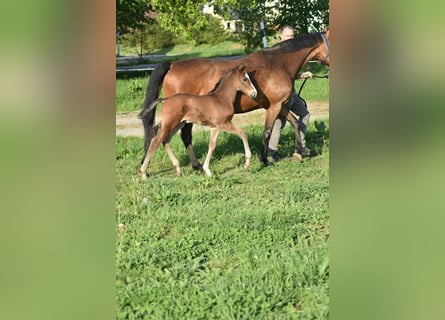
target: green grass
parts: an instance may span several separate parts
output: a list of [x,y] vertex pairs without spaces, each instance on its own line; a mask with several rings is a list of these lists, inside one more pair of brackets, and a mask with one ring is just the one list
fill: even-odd
[[[206,58],[222,56],[228,56],[245,54],[243,47],[239,42],[229,41],[225,41],[214,45],[204,44],[193,46],[186,44],[181,44],[156,50],[152,52],[147,52],[143,54],[148,56],[149,62],[154,63],[197,57]],[[121,47],[121,56],[132,55],[137,55],[139,51],[135,48]],[[152,57],[149,55],[168,55],[164,58]],[[147,63],[146,59],[143,63]]]
[[198,57],[209,57],[226,56],[242,54],[244,53],[242,45],[238,42],[229,41],[225,41],[214,45],[204,44],[196,46],[192,46],[184,44],[171,47],[164,48],[156,51],[151,54],[164,54],[180,56],[188,56],[192,55]]
[[142,77],[126,79],[116,79],[116,113],[126,113],[141,110],[144,101],[146,88],[147,86],[149,77],[148,76]]
[[[328,255],[328,203],[329,131],[324,132],[324,142],[315,139],[315,130],[312,122],[307,134],[308,144],[323,152],[320,156],[298,163],[288,159],[278,162],[274,167],[263,167],[257,156],[262,137],[262,126],[245,127],[254,156],[250,169],[243,170],[244,155],[242,143],[238,137],[222,132],[210,166],[212,177],[192,170],[184,148],[177,134],[172,140],[172,146],[182,166],[182,177],[176,177],[171,162],[162,147],[156,152],[148,169],[148,181],[142,182],[136,174],[143,154],[143,139],[117,137],[116,185],[117,191],[116,207],[117,231],[116,261],[117,319],[328,319],[328,285],[329,266]],[[207,150],[209,131],[194,132],[195,151],[202,162]],[[290,126],[286,126],[281,137],[281,152],[285,155],[292,155],[293,135]]]
[[[126,113],[141,110],[149,77],[142,77],[127,79],[116,79],[116,113]],[[305,100],[309,103],[312,101],[323,102],[329,102],[329,79],[318,79],[314,78],[307,80],[303,88],[302,95]],[[297,93],[303,80],[296,80],[295,86]]]
[[[329,79],[311,78],[313,79],[308,79],[305,83],[301,92],[301,95],[308,103],[313,102],[318,102],[329,103]],[[303,80],[297,80],[295,83],[295,88],[298,94],[299,89],[303,82]],[[314,74],[324,75],[324,73],[318,72]]]

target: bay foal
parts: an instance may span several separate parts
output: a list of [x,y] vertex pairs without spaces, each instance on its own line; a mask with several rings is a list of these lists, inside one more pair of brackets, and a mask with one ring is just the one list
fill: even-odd
[[147,108],[140,113],[139,117],[142,118],[153,109],[161,102],[163,103],[160,113],[161,120],[156,126],[156,135],[151,141],[138,174],[146,181],[146,171],[152,156],[162,142],[168,155],[176,169],[176,174],[180,176],[180,167],[179,162],[175,156],[170,145],[170,141],[173,135],[187,123],[193,123],[211,127],[211,131],[208,152],[202,168],[209,177],[211,175],[209,164],[213,152],[216,146],[219,131],[222,130],[239,136],[243,142],[245,151],[245,161],[244,168],[248,168],[252,154],[250,150],[246,133],[241,128],[237,128],[232,122],[234,111],[234,104],[237,93],[240,91],[251,98],[257,97],[257,90],[250,80],[249,76],[245,70],[247,66],[243,63],[226,72],[214,88],[209,94],[200,96],[189,94],[177,94],[164,99],[157,99]]

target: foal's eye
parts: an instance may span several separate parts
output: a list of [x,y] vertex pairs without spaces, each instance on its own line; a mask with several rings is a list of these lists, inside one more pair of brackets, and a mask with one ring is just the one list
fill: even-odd
[[242,81],[247,81],[247,79],[246,78],[242,78]]

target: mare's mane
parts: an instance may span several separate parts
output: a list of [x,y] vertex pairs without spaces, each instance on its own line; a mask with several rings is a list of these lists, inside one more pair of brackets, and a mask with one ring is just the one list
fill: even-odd
[[303,34],[276,44],[269,49],[263,49],[264,52],[271,52],[269,53],[279,52],[283,53],[294,52],[304,48],[313,47],[321,41],[321,33],[314,33],[312,34]]

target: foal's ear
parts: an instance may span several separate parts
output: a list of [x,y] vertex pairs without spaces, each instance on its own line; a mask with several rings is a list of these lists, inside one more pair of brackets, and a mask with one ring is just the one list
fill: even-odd
[[238,69],[240,72],[244,72],[246,68],[247,67],[245,63],[241,63],[238,67]]

